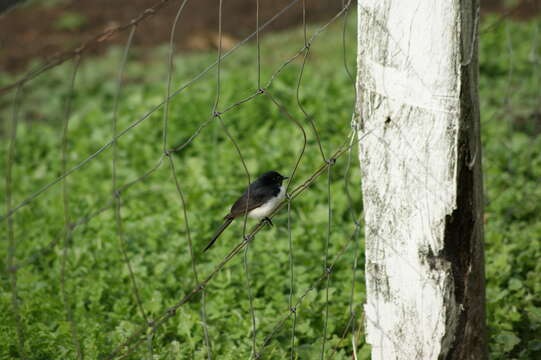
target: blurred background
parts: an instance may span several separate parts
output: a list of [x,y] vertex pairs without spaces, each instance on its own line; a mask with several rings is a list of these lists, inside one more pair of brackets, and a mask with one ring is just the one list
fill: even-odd
[[[46,58],[75,46],[101,32],[129,21],[145,9],[160,2],[156,0],[103,0],[83,1],[61,0],[4,0],[0,6],[0,48],[2,52],[0,59],[0,71],[16,71],[24,69],[29,61]],[[216,30],[218,25],[217,0],[188,1],[186,9],[187,15],[178,25],[176,40],[177,49],[187,51],[200,51],[216,48],[218,39]],[[226,50],[255,29],[256,0],[225,0],[224,5],[224,20],[223,27],[225,40],[223,44]],[[175,1],[168,1],[165,6],[169,8],[158,12],[142,25],[142,29],[134,40],[134,45],[143,48],[150,48],[168,41],[171,24],[175,15]],[[541,11],[541,2],[536,0],[482,0],[481,5],[482,14],[496,13],[515,19],[530,19]],[[336,13],[342,7],[342,1],[306,1],[307,20],[311,22],[321,21]],[[297,25],[301,12],[300,6],[296,6],[268,27],[265,31],[280,31]],[[286,0],[261,1],[260,19],[268,19],[290,2]],[[119,36],[110,43],[119,44],[126,42],[124,36]],[[102,46],[94,52],[105,51],[106,47]]]

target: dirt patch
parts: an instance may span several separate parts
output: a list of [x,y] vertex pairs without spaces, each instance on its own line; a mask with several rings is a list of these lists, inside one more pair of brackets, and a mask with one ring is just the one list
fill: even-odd
[[[0,17],[0,45],[3,55],[0,59],[0,71],[17,71],[23,69],[30,59],[45,59],[57,53],[70,49],[110,28],[127,23],[146,9],[156,4],[158,0],[93,0],[91,1],[69,1],[50,8],[39,6],[25,7],[12,10]],[[218,16],[218,0],[197,0],[187,2],[176,30],[176,48],[180,50],[203,50],[215,47],[217,42]],[[256,26],[256,0],[225,0],[223,4],[223,29],[225,42],[235,42],[254,31]],[[134,45],[149,48],[168,41],[173,23],[180,1],[169,1],[158,11],[139,26],[134,39]],[[306,1],[306,15],[308,21],[321,21],[329,18],[341,9],[341,1],[320,1]],[[302,1],[300,1],[269,26],[267,31],[275,31],[302,24]],[[266,1],[262,0],[260,7],[260,22],[267,20],[289,4],[292,0],[278,0]],[[124,43],[126,33],[107,43]]]
[[[0,71],[22,71],[32,59],[47,59],[59,53],[76,47],[83,42],[110,28],[127,23],[146,9],[156,4],[159,0],[94,0],[90,1],[58,0],[54,6],[33,5],[10,10],[0,16],[0,46],[2,53],[0,60]],[[176,30],[176,48],[181,51],[194,50],[204,50],[216,47],[218,23],[218,0],[193,0],[188,1]],[[256,29],[256,0],[224,0],[223,5],[223,17],[224,47],[246,36]],[[144,48],[150,48],[168,41],[173,21],[180,2],[171,0],[164,7],[139,25],[133,45]],[[311,0],[306,2],[306,19],[310,22],[323,21],[330,18],[340,10],[343,1]],[[302,24],[302,0],[298,2],[271,25],[265,31],[277,31]],[[289,4],[292,0],[260,0],[260,22],[267,20]],[[509,15],[522,18],[541,13],[541,1],[529,0],[522,3]],[[483,13],[490,11],[506,13],[501,0],[482,0]],[[110,40],[107,44],[123,44],[128,34],[124,33]],[[96,53],[105,49],[107,45],[91,50]]]

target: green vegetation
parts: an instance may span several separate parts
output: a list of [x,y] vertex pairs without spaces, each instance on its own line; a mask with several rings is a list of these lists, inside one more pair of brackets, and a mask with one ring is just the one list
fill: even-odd
[[[538,24],[504,24],[484,34],[481,43],[481,90],[486,198],[487,313],[490,329],[490,351],[493,359],[532,359],[541,356],[541,267],[540,220],[541,136],[539,130],[540,49],[533,55],[535,28]],[[65,282],[79,337],[86,359],[103,358],[144,322],[134,297],[128,268],[124,262],[112,207],[112,154],[111,147],[67,178],[70,215],[73,221],[92,215],[90,220],[76,227],[67,246]],[[191,290],[194,284],[182,206],[167,159],[152,175],[122,193],[122,224],[127,244],[126,248],[139,288],[142,305],[150,319],[159,316]],[[57,238],[58,245],[19,270],[17,285],[26,351],[32,359],[65,359],[77,357],[60,287],[65,225],[60,182],[13,216],[17,263],[24,262]],[[179,184],[186,199],[189,224],[200,279],[207,275],[242,238],[242,222],[233,223],[209,253],[200,252],[232,202],[246,184],[245,172],[236,150],[217,119],[212,120],[187,148],[172,155]],[[62,173],[62,127],[72,65],[68,63],[37,78],[22,90],[14,168],[13,204],[17,204],[57,177]],[[316,283],[297,309],[296,350],[299,359],[317,359],[321,350],[326,298],[325,282],[315,282],[322,275],[328,222],[326,173],[292,203],[291,220],[294,269],[294,300]],[[301,103],[316,123],[327,156],[344,143],[348,135],[354,94],[343,65],[341,25],[329,27],[313,44],[300,89]],[[252,178],[271,168],[289,174],[304,143],[301,131],[263,94],[223,114],[224,124],[241,149]],[[116,79],[122,48],[96,59],[84,59],[77,75],[68,140],[68,168],[78,164],[111,139]],[[258,347],[288,310],[290,286],[287,214],[284,208],[274,219],[275,227],[261,230],[250,247],[248,259],[257,324]],[[251,351],[251,320],[246,276],[241,255],[232,260],[206,287],[206,307],[213,354],[220,359],[248,358]],[[158,48],[150,57],[133,48],[126,70],[118,111],[118,129],[123,130],[164,99],[168,48]],[[157,164],[162,152],[163,112],[161,108],[118,140],[117,176],[119,185],[135,180]],[[158,330],[151,341],[155,359],[206,359],[199,298],[192,300]],[[210,72],[171,100],[168,133],[168,148],[184,143],[210,115],[216,94],[216,70]],[[339,341],[348,323],[355,246],[353,242],[337,263],[330,280],[327,356],[336,348],[335,359],[351,359],[351,340]],[[332,167],[332,228],[329,251],[331,260],[350,239],[354,230],[351,214],[360,215],[359,173],[355,153],[350,180],[354,190],[351,208],[344,190],[346,155]],[[301,56],[290,63],[273,82],[268,91],[297,119],[303,122],[309,141],[292,186],[299,184],[323,164],[314,135],[296,102],[296,85],[303,60]],[[219,112],[257,91],[256,47],[252,44],[240,49],[222,63]],[[261,81],[265,85],[273,72],[303,45],[302,30],[263,37]],[[9,277],[2,271],[0,302],[0,358],[18,358],[17,327],[12,311]],[[178,88],[215,60],[215,53],[176,57],[172,89]],[[289,319],[264,350],[263,359],[283,359],[289,356],[291,323]],[[360,255],[355,281],[356,328],[360,328],[364,288],[363,261]],[[0,238],[0,266],[5,270],[8,239],[4,221]],[[351,20],[347,45],[348,63],[353,67],[355,56],[354,26]],[[5,178],[8,132],[2,131],[1,175]],[[2,119],[11,118],[10,96],[0,98]],[[127,358],[149,358],[146,342]],[[369,350],[360,332],[358,355],[367,359]],[[2,84],[14,78],[0,74]]]
[[540,100],[541,78],[541,54],[539,46],[539,29],[541,24],[540,20],[529,23],[504,23],[489,32],[483,33],[480,45],[480,90],[483,146],[483,163],[486,200],[486,223],[485,227],[487,294],[487,312],[490,335],[490,349],[493,359],[535,359],[541,357],[541,264],[541,185],[541,104]]

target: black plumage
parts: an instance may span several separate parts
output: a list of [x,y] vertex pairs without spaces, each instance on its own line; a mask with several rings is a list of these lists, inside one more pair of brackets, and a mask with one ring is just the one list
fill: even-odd
[[203,251],[208,250],[215,242],[221,234],[231,223],[234,219],[248,213],[248,216],[260,218],[264,218],[272,212],[281,199],[279,198],[282,193],[282,186],[283,180],[288,178],[275,171],[270,171],[265,173],[249,185],[249,186],[243,194],[233,205],[229,213],[224,218],[224,222],[216,232],[208,244]]

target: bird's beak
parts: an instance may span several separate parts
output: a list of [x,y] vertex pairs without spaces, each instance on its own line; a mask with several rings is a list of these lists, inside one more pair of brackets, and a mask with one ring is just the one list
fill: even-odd
[[285,176],[281,177],[284,179],[282,180],[285,180],[289,178],[290,177]]

